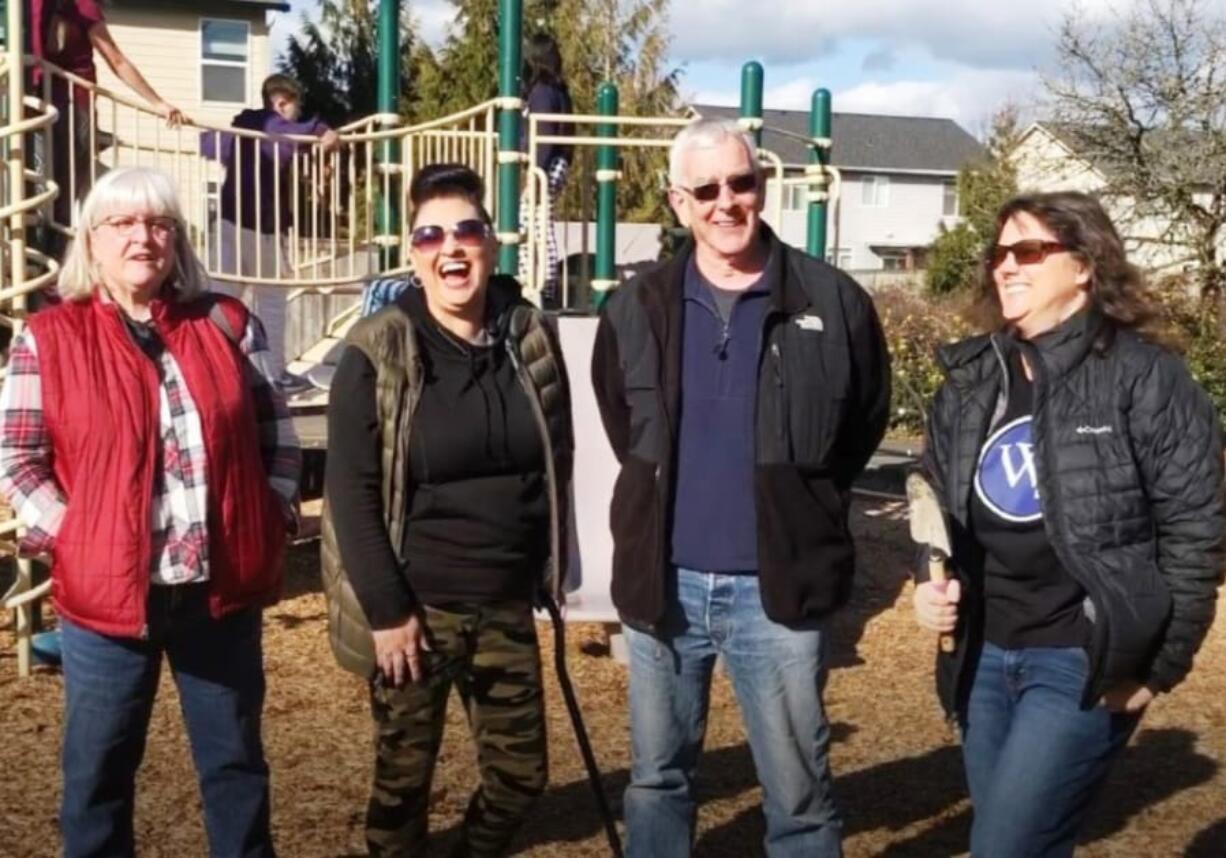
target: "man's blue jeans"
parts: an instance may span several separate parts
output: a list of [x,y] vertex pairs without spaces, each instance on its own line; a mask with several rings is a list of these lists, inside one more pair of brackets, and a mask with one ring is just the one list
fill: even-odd
[[107,637],[61,619],[66,706],[62,760],[64,788],[60,822],[66,858],[134,855],[133,810],[136,773],[141,761],[164,653],[168,657],[178,689],[202,796],[211,856],[262,858],[274,855],[270,833],[269,776],[261,745],[260,722],[265,687],[261,651],[261,611],[247,609],[216,621],[207,614],[207,585],[152,586],[149,601],[149,638],[140,640]]
[[690,855],[696,815],[692,786],[705,732],[711,678],[717,655],[723,656],[743,716],[759,781],[763,788],[767,831],[764,845],[768,856],[822,858],[841,855],[841,821],[833,799],[828,755],[829,729],[822,703],[825,670],[823,654],[824,635],[818,628],[794,629],[774,623],[764,614],[756,575],[711,574],[679,568],[659,637],[625,628],[630,656],[630,705],[633,760],[631,782],[624,795],[629,858],[671,858]]
[[1082,711],[1080,702],[1088,672],[1088,656],[1083,648],[1028,648],[1008,651],[985,642],[962,721],[964,763],[974,811],[970,853],[976,858],[1060,858],[1073,855],[1077,833],[1111,766],[1138,723],[1140,715],[1113,714],[1101,706]]

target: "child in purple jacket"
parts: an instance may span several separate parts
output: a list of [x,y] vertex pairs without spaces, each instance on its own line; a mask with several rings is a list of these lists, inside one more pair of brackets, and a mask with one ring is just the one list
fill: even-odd
[[[300,120],[302,89],[296,80],[280,73],[269,76],[262,85],[263,109],[244,109],[233,118],[231,127],[273,135],[274,139],[257,139],[214,131],[202,132],[201,149],[203,156],[219,160],[227,170],[220,201],[220,228],[221,274],[262,279],[290,279],[293,275],[285,238],[294,222],[294,184],[300,185],[299,198],[306,198],[305,183],[310,174],[301,160],[298,174],[293,169],[294,159],[308,151],[308,144],[281,136],[318,136],[325,153],[335,152],[340,143],[339,135],[319,119]],[[264,324],[269,346],[270,371],[282,392],[288,395],[311,388],[310,382],[286,371],[285,336],[287,300],[287,288],[260,282],[248,284],[215,281],[214,289],[241,297]]]

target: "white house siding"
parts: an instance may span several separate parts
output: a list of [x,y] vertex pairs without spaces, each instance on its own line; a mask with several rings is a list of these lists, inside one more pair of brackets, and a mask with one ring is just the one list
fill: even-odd
[[938,236],[941,224],[952,225],[957,219],[943,217],[944,187],[946,182],[955,180],[953,175],[942,176],[887,174],[890,182],[885,206],[870,206],[863,203],[864,176],[871,174],[844,171],[842,193],[828,227],[828,249],[835,246],[850,251],[850,264],[845,267],[860,270],[882,269],[882,260],[871,248],[875,246],[910,247],[926,247]]
[[1101,187],[1103,182],[1102,176],[1086,161],[1078,156],[1042,127],[1034,126],[1024,137],[1010,157],[1017,171],[1018,188],[1022,192],[1064,190],[1092,192]]
[[[260,88],[271,64],[266,11],[204,2],[183,4],[131,2],[106,6],[106,23],[116,43],[161,97],[199,123],[225,127],[242,108],[260,104]],[[167,129],[162,119],[103,97],[97,100],[97,121],[100,131],[116,134],[118,145],[99,153],[101,168],[135,164],[161,168],[177,178],[183,205],[191,222],[202,225],[208,218],[210,181],[214,191],[222,173],[215,163],[206,163],[198,157],[199,128]],[[202,72],[201,21],[206,18],[240,20],[248,23],[248,57],[245,86],[247,99],[242,103],[207,103],[202,100],[201,81]],[[144,101],[115,75],[99,56],[97,61],[99,86],[144,107]]]
[[[1019,191],[1024,192],[1048,192],[1066,190],[1096,193],[1105,185],[1105,179],[1088,161],[1080,157],[1044,127],[1036,124],[1027,131],[1011,158],[1017,170]],[[1133,205],[1130,198],[1105,199],[1101,202],[1120,230],[1133,262],[1148,269],[1158,271],[1180,270],[1194,263],[1186,246],[1160,244],[1156,242],[1169,225],[1169,219],[1155,216],[1129,221],[1127,214]]]
[[[950,228],[960,218],[943,216],[945,184],[956,180],[956,175],[931,175],[870,173],[846,171],[842,174],[840,197],[829,214],[826,256],[849,270],[881,270],[884,262],[871,248],[875,246],[926,247],[938,236],[941,223]],[[763,217],[787,243],[804,248],[807,240],[807,211],[803,209],[784,209],[782,224],[776,224],[775,187],[769,184]],[[890,181],[885,204],[882,208],[863,204],[863,180],[865,175],[886,175]]]
[[[108,26],[116,42],[163,98],[200,122],[228,125],[234,114],[244,107],[258,106],[260,86],[271,65],[269,38],[265,12],[259,9],[237,10],[232,6],[215,7],[207,3],[176,4],[166,3],[112,5],[106,12]],[[204,103],[201,97],[201,21],[204,17],[247,21],[249,30],[246,102],[230,104]],[[99,82],[103,86],[131,96],[132,92],[99,62]]]

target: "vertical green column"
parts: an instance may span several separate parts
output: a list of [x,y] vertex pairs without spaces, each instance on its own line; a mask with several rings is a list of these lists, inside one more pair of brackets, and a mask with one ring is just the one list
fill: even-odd
[[[620,176],[617,146],[604,144],[597,147],[596,158],[596,178],[598,183],[595,275],[591,284],[594,294],[594,305],[599,309],[617,284],[615,264],[616,243],[616,182]],[[602,116],[616,116],[619,109],[619,97],[617,88],[612,82],[605,82],[599,88],[597,94],[597,113]],[[599,123],[596,129],[596,137],[612,138],[617,136],[617,126],[613,123]]]
[[499,0],[499,95],[501,101],[498,124],[499,133],[497,227],[500,241],[499,268],[500,273],[515,275],[518,269],[519,211],[521,154],[520,150],[521,94],[520,79],[522,35],[522,0]]
[[810,120],[811,147],[810,152],[810,173],[807,242],[806,250],[809,254],[824,259],[826,255],[827,227],[829,195],[829,180],[823,169],[830,163],[832,118],[831,93],[822,87],[813,93]]
[[740,103],[740,116],[742,125],[752,134],[756,146],[761,147],[762,129],[764,72],[762,65],[755,61],[745,62],[742,68]]
[[[376,231],[387,240],[380,250],[381,266],[384,271],[400,265],[401,251],[392,240],[399,233],[399,206],[402,181],[397,181],[400,174],[395,173],[385,182],[385,178],[399,161],[399,148],[395,142],[387,140],[377,147],[376,156],[380,166],[376,187],[379,197],[376,213]],[[380,0],[377,32],[378,50],[377,83],[377,111],[382,114],[397,114],[400,77],[399,35],[400,0]]]

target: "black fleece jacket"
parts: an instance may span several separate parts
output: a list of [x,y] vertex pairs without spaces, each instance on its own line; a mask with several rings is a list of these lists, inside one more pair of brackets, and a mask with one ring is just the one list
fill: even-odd
[[[761,239],[769,245],[771,295],[762,326],[757,374],[753,485],[726,485],[726,492],[754,492],[760,582],[765,612],[777,622],[796,625],[824,616],[847,601],[854,569],[854,550],[847,522],[850,485],[866,464],[886,430],[890,397],[889,356],[871,297],[845,273],[782,242],[764,225]],[[681,378],[683,281],[693,246],[690,242],[672,259],[635,278],[610,297],[602,312],[593,351],[592,380],[605,429],[621,467],[611,500],[610,523],[614,541],[612,596],[624,622],[650,629],[664,616],[670,555],[671,512],[675,496]]]

